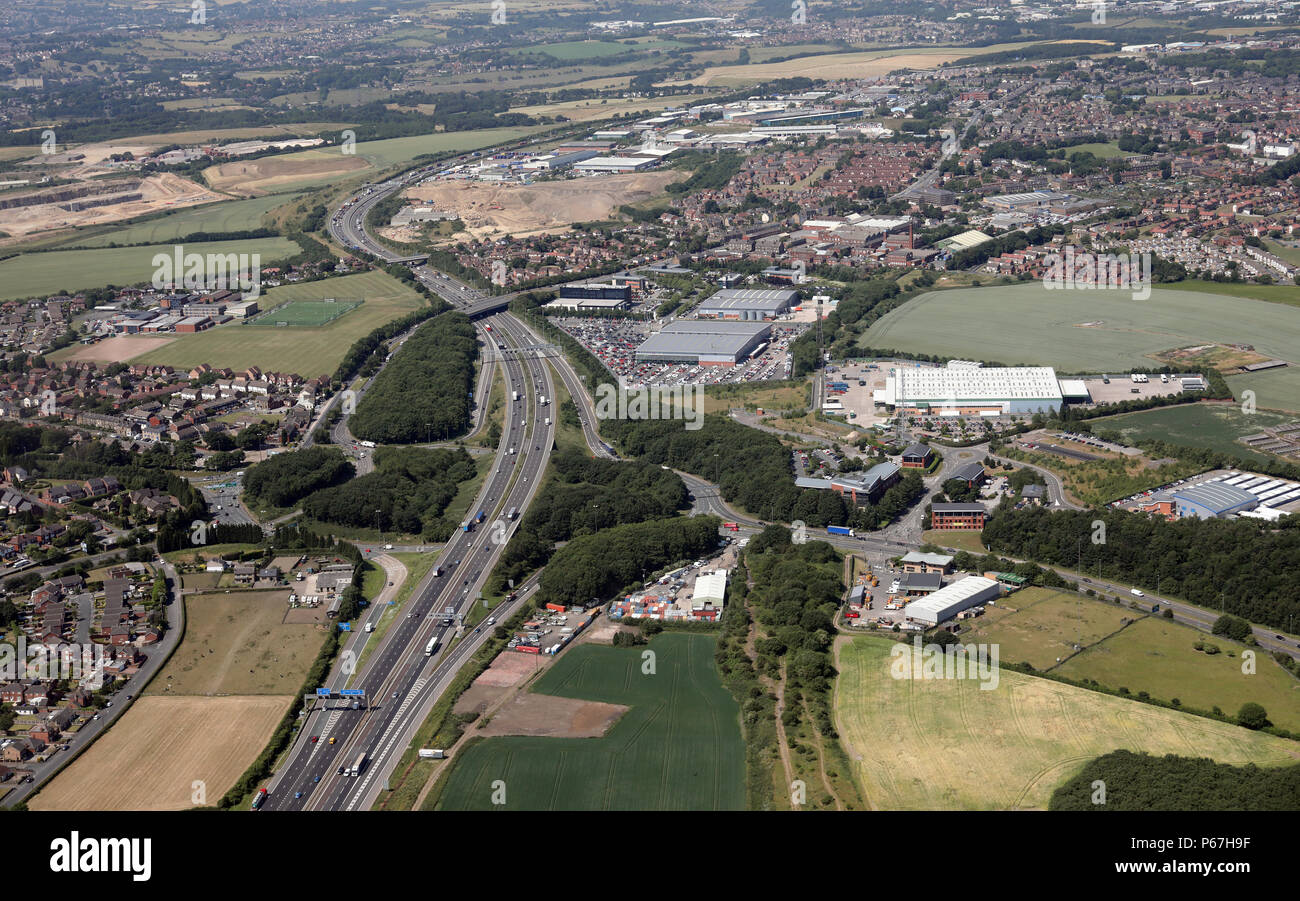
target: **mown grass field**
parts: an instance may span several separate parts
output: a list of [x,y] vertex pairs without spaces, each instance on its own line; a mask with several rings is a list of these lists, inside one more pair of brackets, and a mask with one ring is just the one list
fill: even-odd
[[1074,652],[1074,644],[1085,647],[1118,630],[1139,616],[1137,612],[1122,606],[1102,602],[1074,593],[1031,587],[1016,592],[1000,600],[982,616],[970,621],[971,630],[960,635],[962,642],[998,643],[1001,662],[1005,664],[1028,662],[1037,669],[1048,669]]
[[1052,365],[1069,372],[1115,370],[1150,364],[1152,354],[1173,348],[1211,342],[1253,344],[1260,353],[1291,358],[1300,344],[1300,318],[1285,305],[1261,300],[1161,288],[1153,289],[1149,299],[1135,302],[1128,290],[1048,290],[1036,282],[1012,286],[950,290],[925,294],[886,314],[860,337],[860,346],[960,357],[978,347],[977,358],[1013,365]]
[[[1110,688],[1126,687],[1134,694],[1142,690],[1163,701],[1180,700],[1183,705],[1209,711],[1216,706],[1229,715],[1235,714],[1244,703],[1252,701],[1263,705],[1273,723],[1290,731],[1300,731],[1300,681],[1279,667],[1266,651],[1255,649],[1254,674],[1243,673],[1242,646],[1162,618],[1147,617],[1064,663],[1056,671],[1073,679],[1093,679]],[[1193,649],[1196,642],[1208,642],[1220,648],[1221,653],[1210,655]]]
[[996,690],[981,690],[978,680],[895,680],[890,673],[892,642],[862,636],[843,643],[839,652],[835,718],[867,801],[876,809],[973,810],[998,809],[1045,809],[1053,789],[1097,756],[1117,749],[1208,758],[1225,763],[1270,766],[1300,762],[1300,743],[1210,720],[1004,670]]
[[262,215],[280,205],[291,202],[293,198],[279,195],[240,200],[234,200],[180,211],[146,221],[114,227],[108,230],[96,229],[98,233],[88,237],[75,236],[63,243],[63,247],[103,247],[113,244],[120,245],[167,242],[199,231],[214,232],[228,232],[254,230],[260,227]]
[[256,365],[269,370],[294,372],[308,378],[333,372],[352,343],[375,328],[419,308],[424,302],[415,292],[383,272],[372,271],[312,282],[268,289],[263,296],[263,305],[270,308],[289,302],[311,302],[327,297],[363,298],[361,306],[321,327],[295,326],[276,328],[234,324],[183,337],[135,359],[187,369],[201,363],[236,369]]
[[647,648],[655,652],[656,674],[642,675],[642,648],[621,649],[585,644],[568,650],[538,682],[535,691],[631,707],[601,739],[498,737],[483,740],[458,755],[438,805],[439,810],[492,809],[493,781],[505,781],[507,810],[735,810],[744,809],[744,751],[737,704],[721,684],[713,658],[715,636],[707,634],[662,633]]
[[250,327],[260,326],[279,327],[322,326],[357,307],[361,301],[340,299],[325,300],[294,300],[278,306],[268,314],[246,324]]
[[1232,454],[1248,461],[1262,461],[1274,458],[1270,455],[1255,452],[1235,439],[1241,436],[1257,433],[1263,428],[1289,421],[1295,417],[1260,410],[1248,415],[1237,404],[1191,404],[1094,419],[1090,424],[1094,431],[1117,430],[1129,443],[1149,439],[1155,439]]
[[[109,285],[125,286],[150,282],[156,268],[152,261],[155,254],[173,254],[172,245],[158,244],[139,247],[71,250],[24,254],[0,262],[0,300],[52,295],[64,291],[70,292]],[[192,251],[206,254],[260,254],[260,263],[264,268],[300,252],[298,245],[286,237],[211,242],[193,246]]]

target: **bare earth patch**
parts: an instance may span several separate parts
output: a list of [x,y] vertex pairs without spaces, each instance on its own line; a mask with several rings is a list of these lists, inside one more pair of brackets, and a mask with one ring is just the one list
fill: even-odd
[[255,196],[271,192],[275,187],[318,176],[339,175],[370,167],[370,163],[360,156],[318,151],[306,151],[287,157],[268,157],[256,160],[227,162],[206,169],[204,173],[209,183],[216,189],[247,196]]
[[405,193],[412,202],[456,214],[474,238],[503,233],[519,237],[564,229],[573,223],[604,220],[620,205],[636,203],[656,196],[669,184],[687,176],[681,171],[655,171],[622,175],[596,176],[527,185],[515,184],[484,184],[462,181],[443,181],[422,185]]
[[151,337],[120,336],[104,339],[92,345],[78,345],[58,355],[56,359],[81,362],[86,361],[101,363],[125,362],[139,355],[157,350],[173,342],[175,337]]
[[487,724],[475,733],[487,736],[519,735],[570,738],[599,738],[630,708],[626,706],[527,692],[521,692],[502,706]]

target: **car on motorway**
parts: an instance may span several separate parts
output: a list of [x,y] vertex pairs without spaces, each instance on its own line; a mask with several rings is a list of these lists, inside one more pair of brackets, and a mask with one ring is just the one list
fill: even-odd
[[304,796],[302,791],[299,791],[295,793],[295,799],[300,799]]
[[320,776],[316,776],[313,780],[314,783],[319,783],[320,781]]
[[332,745],[336,743],[336,737],[332,737],[328,740],[328,744]]
[[310,740],[313,744],[318,742],[319,740],[319,736],[312,736]]
[[398,697],[398,692],[393,692],[392,694],[392,698],[395,699]]

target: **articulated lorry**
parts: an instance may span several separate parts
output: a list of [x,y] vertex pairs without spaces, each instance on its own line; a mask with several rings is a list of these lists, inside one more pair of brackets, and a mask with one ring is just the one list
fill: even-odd
[[828,526],[827,529],[828,534],[855,537],[855,531],[847,527],[837,526]]

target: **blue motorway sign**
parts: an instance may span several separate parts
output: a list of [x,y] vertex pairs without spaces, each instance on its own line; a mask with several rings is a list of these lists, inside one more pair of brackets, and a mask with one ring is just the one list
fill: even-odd
[[316,689],[316,695],[320,697],[329,697],[332,693],[331,689],[325,687],[321,687]]
[[365,693],[364,689],[342,689],[338,692],[341,697],[364,697]]
[[339,624],[340,631],[347,632],[352,632],[351,623],[344,622]]

